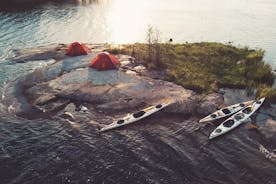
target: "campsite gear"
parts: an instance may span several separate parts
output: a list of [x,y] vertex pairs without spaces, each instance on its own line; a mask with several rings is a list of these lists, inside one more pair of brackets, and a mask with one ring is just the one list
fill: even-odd
[[72,42],[66,52],[66,55],[73,56],[87,55],[89,52],[90,54],[90,50],[85,44],[81,44],[78,42],[74,42],[73,44]]
[[107,70],[116,69],[119,64],[119,62],[117,58],[113,55],[107,52],[103,52],[99,54],[98,54],[91,62],[89,66],[98,70]]
[[266,98],[261,98],[261,99],[256,101],[252,104],[248,106],[239,112],[233,115],[222,123],[210,134],[209,139],[212,139],[218,136],[222,135],[235,128],[241,124],[252,115],[255,111],[259,109],[259,108],[263,103],[265,99]]
[[150,115],[158,111],[159,111],[167,106],[171,104],[171,102],[170,100],[166,100],[166,101],[160,104],[153,106],[151,106],[135,113],[127,115],[128,116],[123,117],[123,118],[113,122],[113,123],[106,126],[100,129],[100,132],[106,131],[112,129],[129,124],[133,123]]
[[248,128],[250,130],[254,130],[258,129],[258,126],[254,124],[251,123]]
[[252,100],[250,101],[245,102],[232,105],[221,109],[211,114],[204,118],[199,121],[200,123],[203,122],[211,121],[219,119],[225,117],[229,116],[241,110],[247,106],[253,103],[254,101]]

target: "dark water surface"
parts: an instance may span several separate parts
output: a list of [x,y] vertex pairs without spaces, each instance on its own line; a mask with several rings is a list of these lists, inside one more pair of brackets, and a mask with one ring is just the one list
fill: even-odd
[[[86,122],[79,122],[71,124],[61,119],[46,119],[28,120],[1,114],[0,121],[0,183],[108,183],[165,183],[190,183],[194,184],[203,183],[217,184],[226,183],[251,183],[276,184],[276,162],[263,151],[263,146],[275,157],[276,142],[266,141],[258,131],[248,130],[245,124],[226,135],[208,142],[208,135],[219,123],[205,125],[197,123],[198,119],[179,115],[177,116],[160,112],[135,124],[99,135],[97,131],[97,125]],[[29,47],[54,43],[68,43],[72,41],[93,42],[111,42],[120,43],[142,41],[148,24],[156,26],[163,32],[164,39],[173,37],[175,41],[233,41],[237,44],[247,45],[267,49],[266,60],[275,67],[276,13],[276,3],[270,0],[258,1],[236,0],[229,2],[218,0],[207,1],[197,0],[192,2],[184,0],[162,1],[151,1],[102,0],[63,3],[48,3],[29,8],[2,8],[0,12],[0,76],[0,91],[4,90],[7,82],[36,68],[45,66],[45,61],[22,64],[15,64],[9,61],[8,57],[13,55],[12,49]],[[241,91],[228,91],[225,95],[226,103],[230,104],[238,102],[242,99],[252,99]],[[260,125],[268,118],[275,119],[275,114],[270,115],[263,109],[253,117],[253,121]]]
[[[141,121],[135,125],[106,133],[99,136],[94,127],[86,123],[80,123],[78,127],[72,127],[68,123],[49,120],[30,122],[16,120],[2,119],[0,123],[1,135],[0,141],[1,145],[0,163],[1,183],[7,183],[275,183],[275,164],[259,151],[260,145],[257,132],[251,132],[242,127],[223,137],[212,141],[207,141],[207,134],[214,126],[201,128],[193,118],[188,121],[181,117],[166,117],[166,115],[155,115],[145,121]],[[176,131],[182,127],[186,127],[180,131]]]

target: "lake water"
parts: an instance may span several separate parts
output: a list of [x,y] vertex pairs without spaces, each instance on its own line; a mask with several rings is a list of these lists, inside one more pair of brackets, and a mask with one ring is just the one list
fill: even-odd
[[[227,135],[212,141],[207,140],[209,133],[218,125],[217,123],[205,125],[198,123],[196,117],[176,116],[171,117],[165,113],[158,113],[131,126],[108,132],[99,136],[97,130],[97,124],[91,124],[87,121],[77,121],[74,125],[60,118],[27,120],[23,118],[2,113],[0,117],[0,183],[10,184],[21,183],[114,183],[166,184],[187,183],[195,184],[245,183],[258,183],[275,184],[276,178],[275,156],[276,144],[275,139],[264,140],[262,135],[257,131],[249,131],[244,124]],[[1,100],[6,96],[1,92],[9,87],[8,82],[39,67],[47,65],[47,61],[41,61],[25,63],[12,63],[8,58],[13,54],[12,50],[54,43],[69,43],[75,41],[95,43],[122,43],[143,42],[148,25],[154,26],[160,30],[164,41],[173,38],[174,42],[192,42],[207,41],[232,42],[236,45],[247,46],[254,48],[262,48],[266,50],[265,60],[276,69],[276,1],[268,0],[190,0],[104,0],[84,1],[78,0],[65,3],[48,3],[35,6],[0,8],[0,84]],[[275,106],[269,109],[264,108],[251,119],[260,126],[269,118],[275,120]],[[255,98],[252,96],[248,97],[244,90],[233,91],[226,91],[225,97],[228,104],[237,103],[242,99]],[[0,109],[7,108],[0,103]]]
[[173,37],[174,42],[197,42],[202,41],[231,42],[235,45],[246,46],[253,48],[261,48],[266,51],[265,60],[269,63],[276,69],[276,1],[272,0],[196,0],[192,1],[184,0],[103,0],[81,0],[75,1],[71,0],[66,3],[51,3],[40,5],[34,7],[14,8],[3,8],[0,12],[0,55],[4,58],[8,54],[10,49],[28,47],[53,43],[69,43],[75,41],[97,43],[124,43],[141,42],[145,41],[145,37],[146,31],[149,25],[156,27],[160,31],[163,42]]

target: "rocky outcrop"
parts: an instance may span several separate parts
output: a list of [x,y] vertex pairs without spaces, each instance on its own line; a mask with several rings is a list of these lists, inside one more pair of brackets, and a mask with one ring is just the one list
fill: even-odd
[[258,128],[259,132],[263,135],[265,139],[270,141],[272,142],[276,142],[276,121],[272,119],[267,119],[264,125]]
[[197,111],[197,109],[200,103],[200,98],[194,92],[194,94],[187,98],[179,99],[173,104],[168,108],[167,108],[163,111],[167,112],[172,113],[177,113],[185,115],[195,115]]
[[216,93],[212,93],[203,98],[201,103],[200,104],[197,109],[197,111],[199,114],[206,115],[210,114],[215,111],[218,110],[219,106],[221,108],[224,103],[223,99],[223,95]]
[[118,57],[121,63],[119,70],[99,71],[87,67],[89,63],[98,53],[104,49],[104,45],[88,45],[92,52],[90,55],[75,57],[68,57],[64,55],[66,46],[61,44],[47,47],[43,47],[18,51],[18,55],[14,59],[15,62],[26,62],[40,60],[45,60],[53,59],[47,66],[36,70],[10,83],[6,93],[6,97],[2,102],[4,106],[9,108],[8,112],[25,116],[29,118],[46,117],[52,117],[56,115],[62,118],[69,118],[71,122],[73,118],[80,114],[81,105],[85,105],[88,114],[81,114],[81,118],[96,116],[105,114],[108,118],[121,116],[148,106],[160,103],[165,99],[171,99],[174,103],[166,108],[163,112],[170,113],[176,113],[186,115],[205,115],[217,109],[223,102],[222,96],[218,94],[211,94],[202,99],[192,91],[170,82],[164,81],[164,71],[150,71],[143,66],[136,62],[134,58],[128,56],[120,55]]
[[[191,91],[183,88],[172,83],[160,80],[155,80],[147,77],[134,75],[130,75],[120,70],[101,71],[100,72],[89,68],[85,68],[82,70],[77,70],[66,73],[52,80],[35,85],[25,90],[25,93],[30,103],[35,106],[39,106],[43,108],[50,103],[56,103],[62,99],[66,99],[76,103],[78,102],[87,103],[89,107],[95,108],[101,111],[111,114],[126,113],[131,110],[159,103],[163,100],[168,98],[174,101],[184,101],[195,94]],[[176,105],[183,110],[188,106],[179,107],[182,105],[181,104]],[[171,111],[179,112],[180,110],[172,110]]]
[[[65,55],[66,49],[67,49],[69,45],[63,44],[52,44],[50,45],[37,47],[35,48],[31,48],[19,50],[14,50],[15,55],[12,59],[14,62],[21,63],[33,61],[44,60],[55,59],[53,60],[59,61],[57,60],[62,60],[69,57]],[[92,52],[99,52],[105,49],[105,45],[103,44],[86,44],[88,48],[92,50]]]
[[[104,45],[88,45],[93,52],[89,55],[74,57],[70,57],[64,56],[66,45],[52,45],[52,46],[20,51],[14,59],[15,62],[34,62],[38,60],[48,60],[47,65],[9,82],[6,86],[0,104],[0,110],[2,114],[17,115],[28,119],[43,118],[55,118],[74,126],[84,122],[92,125],[96,128],[108,124],[117,119],[146,107],[158,104],[166,99],[170,99],[173,103],[164,109],[158,114],[168,119],[184,116],[191,118],[193,123],[196,123],[200,119],[226,105],[222,94],[214,93],[207,95],[203,97],[192,91],[170,82],[164,81],[165,71],[155,71],[149,70],[129,56],[121,55],[117,56],[121,64],[119,70],[99,71],[89,68],[88,65],[95,56],[104,49]],[[269,120],[265,126],[258,129],[266,140],[270,140],[275,141],[275,132],[274,127],[275,121]],[[206,126],[201,124],[194,124],[196,126]],[[152,116],[154,120],[160,116]],[[273,110],[270,114],[276,114]]]

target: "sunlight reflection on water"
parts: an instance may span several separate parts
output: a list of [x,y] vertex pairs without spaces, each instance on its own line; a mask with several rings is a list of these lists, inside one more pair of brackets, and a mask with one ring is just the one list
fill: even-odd
[[87,0],[83,1],[80,0],[69,3],[50,3],[27,9],[8,11],[0,11],[0,50],[5,53],[12,48],[32,47],[38,44],[43,45],[51,43],[69,43],[74,41],[98,43],[123,43],[144,42],[147,28],[150,24],[161,31],[161,37],[165,41],[172,37],[175,42],[188,42],[210,41],[227,42],[232,41],[235,45],[248,46],[252,48],[262,48],[266,50],[266,60],[276,68],[276,55],[274,51],[276,50],[276,26],[275,22],[276,12],[276,2],[271,0],[262,1],[256,0],[237,0],[229,1],[213,0],[209,1],[201,0],[190,1],[186,0],[153,0],[149,1],[145,0]]

